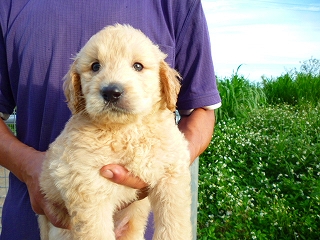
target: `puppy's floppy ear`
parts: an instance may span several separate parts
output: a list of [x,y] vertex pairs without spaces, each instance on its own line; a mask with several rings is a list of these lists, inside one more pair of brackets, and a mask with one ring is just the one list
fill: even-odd
[[165,61],[161,61],[160,66],[160,79],[161,83],[162,101],[163,101],[162,106],[168,108],[171,112],[175,111],[176,107],[177,99],[181,86],[180,83],[181,77],[179,73],[175,70],[170,67]]
[[85,100],[82,93],[80,76],[77,71],[76,68],[76,59],[73,64],[71,66],[68,72],[65,77],[65,81],[63,86],[66,99],[68,103],[68,107],[69,107],[73,115],[78,113],[84,110],[85,108]]

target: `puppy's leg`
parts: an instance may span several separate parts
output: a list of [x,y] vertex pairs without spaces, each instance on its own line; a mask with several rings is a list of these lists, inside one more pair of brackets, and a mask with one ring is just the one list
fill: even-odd
[[71,231],[72,239],[77,240],[102,240],[106,239],[111,240],[115,240],[114,227],[112,215],[114,210],[114,204],[110,203],[104,198],[100,198],[105,201],[97,202],[89,202],[86,200],[80,198],[75,202],[69,205],[72,210],[70,213],[71,217]]
[[190,176],[189,169],[185,168],[184,169],[180,169],[174,172],[167,173],[151,191],[149,195],[152,209],[154,213],[155,229],[153,240],[192,240],[192,229],[190,217],[191,213],[190,205],[191,205]]
[[49,240],[49,228],[50,228],[48,219],[47,218],[45,215],[39,215],[38,217],[38,221],[40,230],[40,234],[41,240]]
[[138,201],[136,201],[131,204],[126,208],[118,212],[114,215],[115,228],[117,228],[117,225],[122,224],[126,224],[127,222],[127,229],[126,229],[118,240],[143,240],[144,238],[144,234],[150,209],[150,204],[148,198]]

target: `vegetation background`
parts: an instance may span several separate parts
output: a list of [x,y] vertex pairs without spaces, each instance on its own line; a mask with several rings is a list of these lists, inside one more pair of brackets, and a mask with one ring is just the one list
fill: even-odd
[[279,77],[269,79],[262,76],[262,82],[255,84],[251,83],[238,73],[239,68],[230,78],[218,79],[218,86],[222,99],[222,107],[216,111],[217,121],[213,138],[207,150],[200,156],[199,179],[198,239],[202,240],[211,239],[320,239],[320,104],[320,61],[312,58],[301,63],[300,69],[293,69]]

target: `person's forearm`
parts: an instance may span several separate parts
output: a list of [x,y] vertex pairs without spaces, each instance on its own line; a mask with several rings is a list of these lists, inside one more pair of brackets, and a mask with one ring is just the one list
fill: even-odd
[[26,145],[21,142],[15,137],[7,126],[1,118],[0,120],[0,165],[8,169],[16,175],[21,181],[25,181],[25,174],[27,162],[31,159],[33,159],[34,155],[40,153],[32,148]]
[[201,108],[194,110],[191,115],[186,117],[182,117],[178,125],[181,132],[183,132],[185,136],[189,143],[190,157],[191,163],[207,148],[211,140],[214,128],[215,122],[215,116],[213,110],[205,110]]

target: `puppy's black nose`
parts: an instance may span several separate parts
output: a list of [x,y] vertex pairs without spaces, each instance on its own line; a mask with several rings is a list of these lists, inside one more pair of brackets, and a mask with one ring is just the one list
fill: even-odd
[[121,86],[114,84],[112,84],[106,87],[103,87],[101,90],[101,94],[105,101],[108,102],[114,102],[118,101],[121,97],[123,93],[123,90]]

